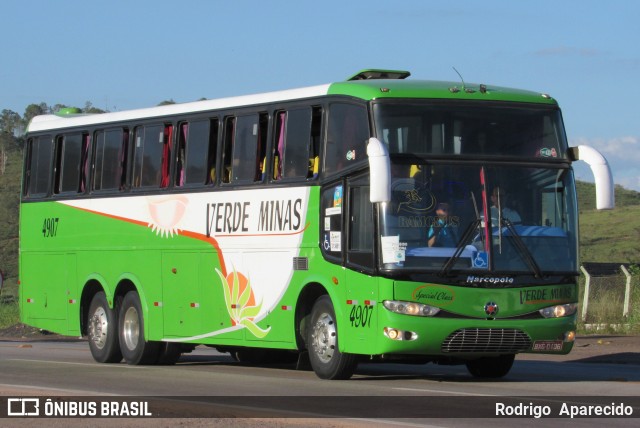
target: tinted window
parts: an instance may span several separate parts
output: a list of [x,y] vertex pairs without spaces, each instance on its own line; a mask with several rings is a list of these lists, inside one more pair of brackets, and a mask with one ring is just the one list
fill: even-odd
[[487,103],[442,103],[436,104],[416,101],[411,104],[387,103],[379,102],[374,107],[374,111],[378,138],[389,146],[390,153],[403,153],[420,155],[502,156],[549,159],[566,157],[566,144],[560,110],[546,106],[539,107],[515,104],[507,106]]
[[274,162],[274,179],[289,178],[306,178],[309,172],[311,139],[311,108],[297,109],[279,113],[277,119],[276,142]]
[[80,191],[80,182],[81,162],[83,147],[83,134],[74,134],[65,136],[59,138],[56,144],[55,189],[55,193],[76,192]]
[[51,136],[43,136],[30,139],[28,143],[27,164],[25,176],[25,187],[27,195],[32,196],[47,196],[49,189],[49,181],[51,174],[52,146],[53,141]]
[[96,133],[94,173],[93,190],[111,190],[120,189],[124,187],[126,175],[126,158],[128,138],[128,131],[120,129],[114,129],[116,130],[100,131]]
[[233,151],[232,182],[239,182],[254,181],[255,174],[256,152],[257,147],[259,130],[258,115],[253,115],[249,116],[242,116],[237,118]]
[[133,187],[157,187],[161,186],[165,175],[163,165],[163,154],[165,147],[165,129],[164,125],[154,125],[150,126],[140,126],[135,129],[134,138],[133,179]]
[[369,136],[369,132],[367,110],[363,107],[350,104],[332,104],[330,107],[324,167],[325,172],[330,173],[339,171],[352,165],[359,161],[366,159],[366,146]]
[[223,182],[228,182],[240,184],[257,182],[262,180],[265,170],[267,132],[268,126],[268,114],[253,114],[244,116],[230,117],[225,120],[225,132],[223,154]]
[[218,121],[207,119],[180,124],[179,145],[176,173],[176,185],[179,186],[193,184],[206,184],[215,183],[215,168],[217,139]]

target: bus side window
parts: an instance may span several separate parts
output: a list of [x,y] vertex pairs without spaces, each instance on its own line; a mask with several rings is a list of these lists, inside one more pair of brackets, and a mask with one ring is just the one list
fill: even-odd
[[231,183],[232,165],[232,157],[235,134],[236,117],[226,117],[224,123],[224,141],[222,157],[222,162],[221,181],[224,183]]
[[259,125],[257,139],[256,158],[254,162],[255,166],[254,182],[262,182],[266,175],[267,165],[266,163],[267,143],[269,120],[268,114],[262,113],[259,116]]
[[276,122],[276,134],[275,142],[272,159],[273,159],[272,172],[273,170],[273,179],[278,180],[282,178],[282,154],[284,150],[285,132],[285,126],[287,113],[283,111],[276,113],[277,117]]
[[95,148],[93,172],[93,190],[125,190],[126,179],[128,148],[128,129],[122,128],[120,129],[112,129],[104,131],[97,131],[95,138]]
[[161,180],[160,187],[165,188],[169,187],[170,182],[171,168],[171,153],[173,146],[173,125],[164,125],[164,137],[162,150],[161,173]]
[[325,150],[324,170],[327,174],[339,171],[356,163],[367,159],[366,152],[366,144],[369,137],[368,117],[366,108],[352,104],[335,103],[330,105],[327,138],[327,142]]
[[27,147],[25,182],[25,196],[32,197],[41,197],[46,196],[49,192],[49,182],[51,174],[51,165],[53,144],[53,140],[51,136],[47,135],[45,136],[35,137],[28,140]]
[[309,151],[309,170],[306,178],[317,178],[319,170],[319,160],[322,125],[322,120],[323,116],[321,107],[317,106],[312,108],[312,112],[311,135]]
[[176,161],[175,186],[178,187],[185,185],[186,149],[189,127],[190,123],[185,122],[178,124],[178,134],[176,152]]
[[215,118],[210,120],[210,126],[208,140],[207,156],[206,157],[207,160],[206,169],[208,173],[207,175],[206,184],[210,185],[216,183],[216,171],[217,153],[219,133],[219,122],[217,118]]
[[57,137],[56,141],[54,171],[54,194],[76,192],[80,192],[80,175],[82,163],[83,134],[72,134]]
[[250,115],[248,116],[239,116],[237,119],[233,149],[233,162],[231,170],[232,180],[235,183],[253,181],[255,177],[256,153],[257,143],[259,130],[258,115]]
[[216,183],[215,170],[218,124],[217,119],[205,119],[181,123],[179,127],[177,157],[177,162],[175,182],[175,186],[212,184]]
[[152,125],[150,126],[140,126],[135,128],[134,135],[134,150],[133,183],[133,188],[154,187],[158,187],[163,188],[168,187],[169,181],[171,143],[173,128],[171,125]]
[[82,142],[80,164],[80,170],[78,188],[78,192],[83,193],[86,191],[87,187],[89,172],[89,163],[91,142],[91,138],[90,134],[86,133],[82,135]]
[[[265,114],[252,114],[249,115],[235,117],[232,125],[232,120],[228,120],[225,130],[224,167],[230,169],[231,183],[246,184],[261,181],[263,163],[266,156],[266,144],[268,121],[268,116]],[[227,161],[231,157],[231,162]]]
[[274,165],[277,169],[273,177],[277,180],[281,178],[307,178],[309,170],[309,150],[312,145],[311,124],[311,118],[312,116],[310,108],[301,108],[299,109],[292,109],[286,112],[281,112],[278,114],[277,135],[277,147],[275,148]]

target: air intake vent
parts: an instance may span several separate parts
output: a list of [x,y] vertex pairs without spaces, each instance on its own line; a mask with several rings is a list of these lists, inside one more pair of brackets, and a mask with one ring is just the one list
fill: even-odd
[[304,271],[308,270],[308,258],[306,257],[294,257],[293,260],[293,269],[294,271],[299,270],[304,270]]
[[472,329],[463,329],[455,331],[446,338],[441,347],[442,352],[449,353],[483,352],[500,353],[513,353],[522,352],[530,349],[531,345],[531,339],[527,334],[519,330],[511,329],[474,328]]

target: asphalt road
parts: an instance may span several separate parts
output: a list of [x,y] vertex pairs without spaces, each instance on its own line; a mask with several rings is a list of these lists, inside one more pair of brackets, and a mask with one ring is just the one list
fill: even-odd
[[[523,355],[518,357],[510,374],[498,381],[479,380],[470,376],[464,366],[362,364],[350,381],[322,381],[309,371],[298,371],[292,366],[244,366],[210,348],[198,347],[195,352],[183,356],[176,366],[129,366],[125,364],[98,364],[93,361],[85,341],[0,341],[0,395],[5,397],[28,396],[107,400],[145,400],[154,416],[166,416],[170,419],[119,419],[117,426],[176,426],[184,423],[190,426],[265,426],[306,426],[310,425],[341,426],[401,425],[406,426],[512,426],[516,420],[496,415],[497,402],[505,402],[507,412],[544,410],[546,405],[554,414],[563,406],[626,404],[631,407],[636,417],[640,417],[640,353],[633,340],[611,337],[592,337],[579,340],[574,352],[568,356]],[[634,426],[638,419],[573,419],[581,426]],[[62,419],[36,419],[33,426],[70,426]],[[540,421],[530,414],[518,420],[518,425],[528,426]],[[111,419],[91,419],[91,426],[106,426]],[[24,420],[4,419],[12,426],[25,427]],[[80,424],[81,419],[69,420]]]

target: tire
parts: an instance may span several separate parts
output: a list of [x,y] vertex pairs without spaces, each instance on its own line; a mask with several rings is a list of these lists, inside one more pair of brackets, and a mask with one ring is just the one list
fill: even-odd
[[120,347],[123,357],[128,364],[133,365],[155,364],[158,359],[158,354],[160,346],[160,342],[156,342],[146,341],[144,335],[144,320],[138,293],[134,291],[130,291],[125,296],[121,304],[118,319],[118,326]]
[[469,361],[466,364],[468,370],[473,376],[481,378],[500,378],[508,374],[513,364],[515,358],[515,354],[507,354],[494,357],[485,357]]
[[158,350],[156,364],[161,365],[175,365],[180,358],[182,354],[182,346],[180,343],[164,342],[159,342],[158,346],[159,348]]
[[94,295],[90,304],[86,322],[89,347],[92,355],[95,361],[103,363],[119,363],[122,359],[118,338],[118,330],[116,314],[115,310],[110,308],[104,292],[100,291]]
[[339,348],[337,323],[334,309],[329,296],[325,295],[317,299],[311,311],[310,323],[307,329],[307,338],[306,342],[311,366],[318,377],[322,379],[338,380],[339,379],[349,379],[352,375],[357,365],[357,360],[355,355],[348,354],[340,352]]

